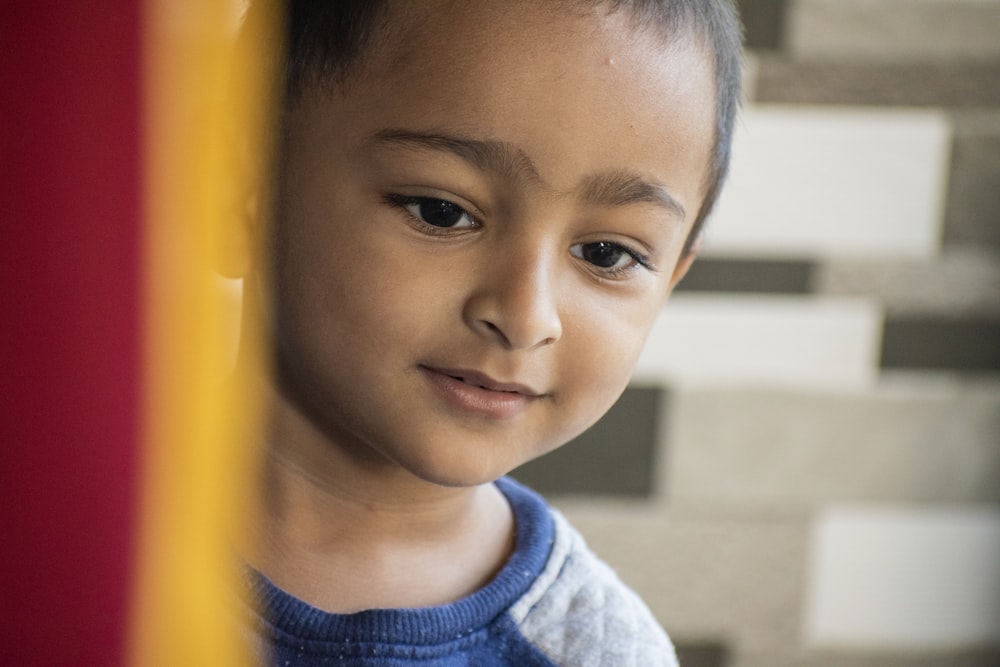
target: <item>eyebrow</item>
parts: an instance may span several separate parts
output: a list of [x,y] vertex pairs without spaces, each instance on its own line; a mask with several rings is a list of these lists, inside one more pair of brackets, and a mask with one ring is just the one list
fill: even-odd
[[682,221],[686,218],[686,210],[665,186],[647,181],[637,174],[626,171],[613,171],[590,176],[584,182],[582,190],[584,200],[595,205],[612,207],[643,203],[652,203],[666,209]]
[[465,160],[480,170],[489,172],[514,180],[526,180],[540,184],[542,180],[534,164],[523,151],[503,142],[471,139],[440,134],[390,129],[377,132],[371,139],[376,143],[393,144],[405,148],[428,149],[451,153]]
[[[524,151],[504,142],[472,139],[441,134],[394,129],[386,129],[376,133],[365,143],[391,144],[406,148],[435,150],[453,154],[479,169],[513,180],[525,180],[538,184],[544,183],[534,163]],[[683,221],[687,215],[685,209],[665,186],[646,180],[638,174],[625,170],[617,170],[589,175],[584,181],[580,190],[583,200],[592,205],[613,207],[644,203],[652,203],[665,209]]]

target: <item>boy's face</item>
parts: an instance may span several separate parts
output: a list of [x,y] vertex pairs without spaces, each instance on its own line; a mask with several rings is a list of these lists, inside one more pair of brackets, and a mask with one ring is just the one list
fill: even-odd
[[275,320],[279,364],[285,379],[277,410],[308,414],[335,446],[438,484],[469,485],[491,480],[580,433],[607,410],[625,388],[646,335],[686,264],[679,255],[701,204],[713,141],[714,91],[709,57],[683,35],[669,41],[631,28],[627,14],[562,13],[529,3],[423,3],[392,15],[393,37],[375,49],[343,91],[307,96],[289,112],[276,235]]

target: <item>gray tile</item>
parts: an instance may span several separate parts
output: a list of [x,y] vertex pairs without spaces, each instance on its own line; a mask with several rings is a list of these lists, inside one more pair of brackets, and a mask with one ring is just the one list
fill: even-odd
[[801,58],[854,59],[860,61],[888,61],[944,59],[990,61],[1000,59],[1000,3],[980,0],[837,0],[797,0],[790,6],[786,43],[792,53]]
[[1000,502],[1000,385],[999,381],[965,382],[905,375],[886,378],[878,389],[862,393],[690,389],[673,392],[668,435],[670,455],[661,472],[670,502],[677,507],[720,507],[749,512],[802,512],[829,502]]
[[[946,243],[978,243],[1000,248],[1000,109],[991,111],[958,113],[953,116],[954,133],[945,219],[944,239]],[[1000,65],[995,74],[996,81],[1000,82]]]
[[889,317],[884,324],[881,359],[882,369],[918,369],[951,370],[971,372],[1000,371],[1000,318],[952,317],[944,318],[918,315]]
[[546,495],[579,494],[614,496],[648,496],[653,492],[655,481],[656,455],[661,438],[659,433],[660,419],[666,400],[666,391],[660,388],[631,386],[627,389],[619,400],[604,417],[586,432],[568,444],[515,470],[513,476]]
[[812,291],[816,266],[813,261],[775,260],[759,260],[735,258],[703,257],[697,260],[676,289],[682,292],[718,292],[741,293],[749,292],[781,294],[806,294]]
[[929,62],[925,63],[889,63],[847,62],[832,60],[795,60],[774,56],[757,57],[753,101],[762,103],[844,105],[866,105],[965,108],[1000,107],[1000,63]]
[[920,260],[905,260],[889,258],[861,259],[834,259],[823,262],[816,270],[816,292],[826,295],[872,297],[882,303],[888,317],[916,315],[947,317],[1000,316],[1000,248],[969,244],[946,246],[938,257]]

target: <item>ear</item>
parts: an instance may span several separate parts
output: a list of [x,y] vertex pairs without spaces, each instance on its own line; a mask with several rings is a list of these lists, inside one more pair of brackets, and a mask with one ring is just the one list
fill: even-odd
[[220,225],[219,236],[217,240],[214,261],[214,268],[221,276],[231,279],[243,278],[249,275],[253,267],[253,253],[257,210],[256,196],[252,195],[241,207],[239,211],[229,211],[224,214],[225,219]]
[[245,139],[233,139],[230,146],[231,166],[225,177],[228,181],[221,208],[213,261],[215,270],[225,278],[236,279],[246,277],[253,269],[257,231],[260,227],[261,206],[260,177],[251,160]]

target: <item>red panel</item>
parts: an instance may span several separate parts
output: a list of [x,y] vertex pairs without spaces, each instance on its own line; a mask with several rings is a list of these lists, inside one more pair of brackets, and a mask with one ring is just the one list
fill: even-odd
[[114,665],[123,662],[136,484],[140,399],[140,233],[141,229],[140,150],[140,3],[134,0],[74,1],[5,2],[0,14],[0,313],[0,551],[0,605],[3,610],[0,662],[13,665]]

